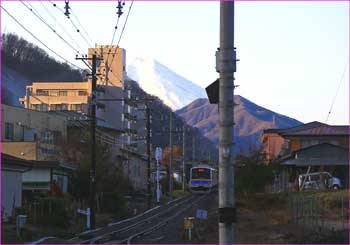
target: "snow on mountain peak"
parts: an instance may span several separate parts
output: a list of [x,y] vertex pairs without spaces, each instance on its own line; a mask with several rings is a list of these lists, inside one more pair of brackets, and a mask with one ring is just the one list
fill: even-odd
[[207,98],[206,93],[204,89],[176,73],[152,58],[150,57],[136,57],[128,64],[127,71],[128,77],[138,82],[141,88],[150,94],[157,96],[167,105],[174,110],[180,109],[198,98]]

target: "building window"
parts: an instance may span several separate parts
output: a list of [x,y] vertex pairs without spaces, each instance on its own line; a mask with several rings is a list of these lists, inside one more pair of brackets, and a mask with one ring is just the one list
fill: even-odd
[[67,91],[59,91],[59,96],[67,96]]
[[48,90],[44,90],[38,89],[37,91],[36,89],[36,94],[39,96],[48,96],[49,95],[49,91]]
[[57,109],[57,104],[51,104],[50,107],[50,111],[56,111]]
[[48,104],[41,104],[41,110],[44,111],[48,111]]
[[62,106],[62,110],[66,111],[67,109],[68,111],[68,104],[61,104]]
[[54,134],[52,132],[48,131],[44,132],[42,132],[41,135],[41,140],[39,140],[43,143],[50,144],[54,144]]
[[14,138],[14,127],[13,123],[5,123],[5,139],[9,140],[13,140]]
[[78,94],[80,96],[86,96],[87,95],[87,91],[79,91]]
[[72,104],[72,110],[75,111],[82,111],[82,104]]
[[32,104],[31,107],[32,110],[36,110],[39,111],[40,109],[40,104]]
[[59,96],[59,91],[50,91],[50,96]]

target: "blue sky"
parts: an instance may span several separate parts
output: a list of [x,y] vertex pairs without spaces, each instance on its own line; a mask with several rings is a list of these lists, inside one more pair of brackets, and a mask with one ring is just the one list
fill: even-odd
[[[333,124],[349,124],[349,2],[237,2],[235,8],[235,43],[239,59],[235,83],[241,85],[235,92],[261,106],[304,122],[317,121],[325,122],[339,85],[339,90],[328,123]],[[219,2],[140,2],[135,0],[120,45],[127,50],[127,62],[135,56],[151,56],[179,74],[204,88],[219,76],[215,71],[215,51],[219,45]],[[70,6],[93,40],[99,44],[110,44],[117,17],[116,12],[116,1],[110,2],[95,1],[83,2],[70,1]],[[75,54],[44,25],[40,22],[19,2],[0,2],[3,6],[39,38],[72,62],[82,66],[79,62],[74,60]],[[57,32],[68,39],[57,23],[63,24],[67,32],[79,42],[81,47],[86,50],[87,46],[64,15],[47,2],[43,3],[55,17],[55,22],[39,1],[31,3],[49,24],[57,28]],[[27,34],[2,11],[1,16],[1,32],[14,32],[39,45],[36,41]],[[114,45],[117,41],[131,2],[126,2]],[[59,7],[63,8],[64,2],[57,2]]]

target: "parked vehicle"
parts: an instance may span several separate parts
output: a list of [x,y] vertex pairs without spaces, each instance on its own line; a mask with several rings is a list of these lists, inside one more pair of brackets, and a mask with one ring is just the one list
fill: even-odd
[[209,166],[205,165],[201,165],[191,168],[190,173],[190,178],[189,187],[191,192],[194,193],[200,193],[198,194],[211,192],[217,185],[217,181],[218,177],[217,170]]
[[315,173],[303,174],[299,175],[298,180],[299,190],[302,186],[304,181],[305,181],[303,189],[321,189],[321,184],[322,174],[325,187],[330,189],[334,189],[336,190],[342,188],[341,182],[339,178],[335,177],[333,177],[330,173],[326,172],[313,172]]

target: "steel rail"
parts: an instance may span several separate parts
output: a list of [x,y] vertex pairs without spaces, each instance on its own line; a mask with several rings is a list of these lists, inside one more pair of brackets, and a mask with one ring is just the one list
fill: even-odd
[[[98,242],[112,240],[109,237],[117,235],[117,234],[129,231],[139,226],[147,223],[151,223],[152,219],[158,218],[158,217],[168,213],[179,206],[194,199],[196,199],[197,198],[193,196],[189,196],[191,197],[174,204],[168,208],[162,211],[144,219],[130,225],[114,231],[104,234],[101,235],[88,240],[90,244],[94,244]],[[176,201],[174,200],[175,201],[171,203],[173,203]]]

